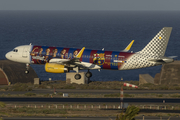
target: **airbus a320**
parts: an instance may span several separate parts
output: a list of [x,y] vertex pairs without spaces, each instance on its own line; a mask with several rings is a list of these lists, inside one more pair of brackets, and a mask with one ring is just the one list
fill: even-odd
[[86,77],[90,78],[93,74],[88,70],[97,69],[122,70],[138,69],[141,68],[149,67],[163,64],[173,62],[173,56],[169,57],[164,56],[172,29],[172,27],[163,27],[159,32],[141,51],[133,53],[134,52],[128,52],[133,44],[134,40],[123,50],[121,51],[115,51],[95,50],[85,49],[85,46],[81,49],[72,48],[58,47],[54,47],[34,45],[24,45],[16,47],[5,55],[7,59],[17,62],[24,63],[26,64],[26,69],[25,73],[27,74],[29,73],[28,69],[30,64],[38,64],[45,65],[45,70],[46,72],[55,73],[64,73],[68,72],[72,70],[76,72],[77,74],[73,77],[77,80],[81,78],[81,74],[80,76],[79,71],[85,69],[89,71],[86,73]]

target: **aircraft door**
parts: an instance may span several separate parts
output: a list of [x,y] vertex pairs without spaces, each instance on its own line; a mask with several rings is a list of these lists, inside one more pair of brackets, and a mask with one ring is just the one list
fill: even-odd
[[28,47],[24,47],[23,50],[22,57],[26,57],[24,58],[28,57]]

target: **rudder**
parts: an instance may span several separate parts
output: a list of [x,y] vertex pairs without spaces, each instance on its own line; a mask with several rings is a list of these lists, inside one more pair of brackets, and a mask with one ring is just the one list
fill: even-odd
[[146,45],[140,52],[141,54],[145,54],[159,56],[164,56],[167,46],[169,39],[172,29],[172,27],[165,27],[160,30],[162,31],[159,31],[159,33]]

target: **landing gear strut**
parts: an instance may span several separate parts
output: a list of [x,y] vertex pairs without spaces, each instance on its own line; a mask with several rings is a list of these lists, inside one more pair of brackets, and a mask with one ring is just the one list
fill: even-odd
[[26,67],[25,74],[28,74],[29,72],[29,64],[27,62]]

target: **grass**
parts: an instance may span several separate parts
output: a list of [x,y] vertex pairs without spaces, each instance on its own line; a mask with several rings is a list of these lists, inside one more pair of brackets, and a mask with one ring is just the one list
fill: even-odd
[[2,108],[6,107],[6,104],[4,102],[0,102],[0,108]]
[[[137,94],[132,94],[124,93],[124,98],[180,98],[180,94],[179,93],[169,94],[161,94],[153,93]],[[118,98],[120,97],[120,93],[103,94],[101,93],[97,94],[91,93],[68,93],[68,97],[71,98],[107,98],[111,97],[114,98]],[[57,98],[61,98],[63,97],[62,92],[57,92],[57,94],[46,94],[48,93],[43,94],[41,93],[39,94],[28,92],[24,94],[10,94],[12,95],[4,94],[0,94],[0,97],[42,97],[40,98],[47,97],[52,97],[50,96]]]
[[17,83],[7,86],[5,86],[1,88],[1,91],[32,91],[33,87],[33,84],[31,83]]
[[[92,89],[96,90],[111,89],[111,90],[113,89],[117,90],[115,89],[120,89],[120,86],[122,86],[122,83],[118,81],[113,81],[101,82],[97,81],[91,82],[88,84],[79,84],[81,85],[77,84],[73,83],[74,84],[66,84],[66,81],[62,81],[61,80],[57,81],[48,81],[42,82],[42,84],[38,86],[35,87],[38,88],[45,88],[43,89],[47,88],[48,85],[52,90],[53,88],[60,89]],[[138,82],[136,81],[129,81],[132,82],[135,84],[138,84]],[[128,87],[124,88],[125,89],[135,89],[133,88],[126,88]]]
[[[41,88],[45,89],[49,88],[54,89],[52,88],[61,89],[83,89],[81,90],[85,89],[98,90],[119,90],[121,87],[123,83],[119,81],[108,81],[104,82],[96,81],[91,82],[88,84],[79,84],[81,85],[77,84],[73,83],[74,84],[66,84],[66,81],[62,81],[61,80],[57,81],[48,81],[42,82],[42,84],[35,87],[37,88]],[[137,85],[139,90],[180,90],[180,86],[176,85],[155,85],[150,83],[142,84],[144,85],[139,85],[139,81],[124,81],[131,84]],[[137,88],[126,87],[123,87],[124,90],[133,90]]]
[[26,96],[36,96],[36,93],[26,92],[28,93],[23,94]]
[[120,94],[119,93],[116,93],[112,94],[105,94],[104,97],[120,97]]
[[180,94],[176,93],[174,94],[169,95],[174,98],[180,98]]
[[[17,108],[11,107],[15,105],[12,103],[8,104],[7,104],[5,108],[1,109],[0,114],[0,116],[4,116],[13,117],[17,116],[21,117],[26,116],[42,116],[61,117],[74,116],[85,117],[89,116],[108,117],[112,117],[117,116],[115,115],[121,111],[119,110],[106,110],[95,108],[95,106],[97,106],[101,105],[101,108],[105,108],[106,105],[111,106],[112,108],[112,103],[102,104],[93,104],[94,105],[94,109],[90,108],[92,104],[90,103],[85,104],[75,103],[69,104],[65,104],[65,108],[63,109],[57,109],[52,106],[55,104],[44,104],[44,108],[40,108],[38,107],[42,105],[37,105],[37,108],[34,108],[34,104],[30,105],[30,107],[27,107],[27,104],[21,104],[23,103],[17,104]],[[143,109],[139,112],[140,117],[142,114],[146,116],[180,116],[180,114],[178,113],[170,113],[172,112],[166,113],[160,113],[156,111],[155,113],[145,113],[144,114]],[[81,107],[85,105],[86,105],[87,108],[85,109]],[[115,103],[114,105],[117,107],[120,104]],[[74,106],[73,108],[69,108],[70,105]],[[47,108],[49,105],[53,107],[51,108]],[[79,109],[76,108],[77,105],[79,105]],[[62,104],[56,104],[59,106],[61,105],[62,107]],[[172,106],[168,107],[166,108],[172,108],[170,107]],[[140,108],[138,106],[138,105],[136,107]],[[178,110],[180,109],[179,107]]]
[[[113,94],[105,94],[104,97],[120,97],[120,93],[115,93]],[[130,98],[135,96],[131,94],[125,94],[127,93],[123,94],[123,97],[129,98],[130,96]]]
[[163,94],[157,94],[156,97],[163,97]]
[[[105,108],[106,104],[107,105],[112,107],[112,103],[102,104],[93,104],[94,106],[94,109],[90,108],[92,104],[91,103],[84,104],[76,103],[69,104],[65,104],[65,109],[59,109],[54,108],[54,104],[42,104],[44,105],[43,109],[38,107],[42,105],[37,105],[37,108],[34,108],[34,104],[30,105],[30,107],[27,107],[27,104],[22,103],[16,104],[17,105],[17,108],[12,107],[15,105],[15,104],[11,103],[9,104],[7,104],[6,107],[1,108],[0,115],[0,116],[4,116],[13,117],[17,116],[21,117],[26,116],[42,116],[61,117],[74,116],[85,117],[89,116],[108,117],[112,117],[116,115],[116,114],[120,112],[119,110],[104,110],[96,108],[95,107],[100,105]],[[180,114],[178,113],[158,113],[157,111],[154,113],[144,113],[142,108],[142,111],[139,112],[139,115],[142,116],[142,114],[146,116],[180,116]],[[69,108],[70,105],[75,106],[79,105],[79,109],[72,107],[74,108]],[[87,108],[85,109],[81,107],[85,105],[86,105]],[[120,104],[115,103],[116,107]],[[49,105],[53,107],[52,108],[48,108]],[[62,107],[62,104],[56,104],[59,106],[61,105]],[[170,107],[172,106],[168,107],[166,108],[172,108]],[[178,111],[180,108],[179,106]],[[138,105],[137,107],[139,108]]]
[[14,108],[10,110],[10,112],[17,113],[24,113],[28,114],[26,113],[30,114],[34,113],[39,114],[67,114],[67,110],[59,109],[49,109],[47,108],[43,109],[31,108],[24,107],[20,108]]
[[[70,84],[66,84],[66,81],[59,80],[57,81],[45,81],[40,83],[42,84],[38,85],[34,85],[31,83],[18,83],[7,86],[2,87],[1,86],[0,91],[32,91],[34,89],[55,89],[53,88],[60,89],[71,89],[92,90],[119,90],[121,87],[123,83],[119,81],[108,81],[104,82],[96,81],[91,82],[88,84],[74,84],[76,83]],[[141,85],[137,85],[140,83],[137,81],[127,81],[128,83],[133,84],[138,86],[138,90],[180,90],[180,86],[178,85],[154,85],[150,83],[148,83]],[[133,90],[137,88],[127,87],[123,87],[124,90]]]

